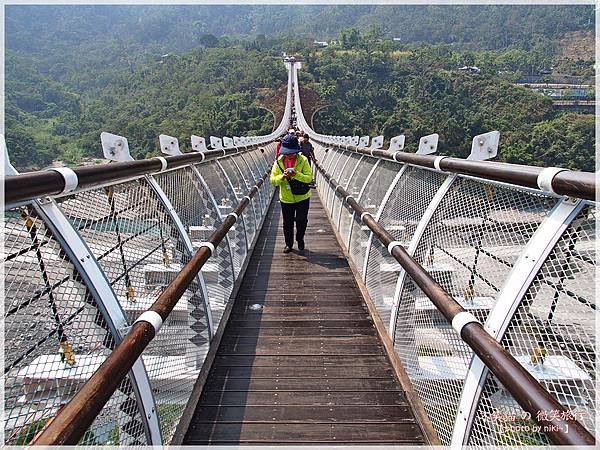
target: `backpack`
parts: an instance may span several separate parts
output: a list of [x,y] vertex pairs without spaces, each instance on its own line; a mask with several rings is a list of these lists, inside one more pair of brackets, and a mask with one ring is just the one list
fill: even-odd
[[[304,195],[310,191],[310,184],[302,182],[298,180],[292,179],[287,179],[290,186],[291,191],[293,195]],[[279,160],[276,161],[283,174],[284,170],[279,163]]]

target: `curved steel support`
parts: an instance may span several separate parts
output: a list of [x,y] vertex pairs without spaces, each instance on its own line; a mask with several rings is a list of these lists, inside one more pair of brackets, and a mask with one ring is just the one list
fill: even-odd
[[[149,184],[166,211],[178,232],[181,241],[190,259],[195,253],[192,243],[178,214],[163,189],[157,183],[153,176],[147,174],[146,178]],[[207,325],[209,333],[209,339],[211,341],[215,331],[208,293],[202,272],[199,272],[197,276],[198,283],[201,289],[201,293],[207,319]]]
[[[199,170],[193,165],[189,165],[195,175],[206,191],[208,193],[209,199],[216,211],[221,222],[223,221],[223,217],[219,208],[217,202],[208,185],[205,181]],[[229,238],[229,234],[227,234],[224,239],[226,240],[229,251],[230,261],[233,271],[234,282],[237,275],[235,271],[235,266],[233,260],[233,249]]]
[[[379,164],[382,160],[378,158],[377,160],[371,169],[365,180],[362,187],[356,200],[359,201],[362,199],[362,196],[371,178],[375,172]],[[353,210],[351,217],[350,228],[349,226],[348,240],[346,244],[346,248],[350,249],[350,245],[352,237],[353,222],[354,222],[355,213]]]
[[[416,250],[426,229],[439,205],[452,186],[458,175],[449,175],[439,188],[426,209],[418,224],[407,249],[407,253],[412,256]],[[407,275],[406,271],[402,269],[398,276],[391,312],[389,327],[390,337],[395,340],[396,323],[399,306],[399,300],[405,284]]]
[[[349,176],[348,181],[344,187],[347,190],[353,177],[358,169],[359,166],[363,159],[365,158],[364,155],[361,155],[356,164],[354,168]],[[343,201],[341,201],[339,206],[339,210],[338,219],[336,225],[336,226],[339,231],[340,227],[341,219],[341,214],[343,207]],[[315,166],[315,171],[317,170]]]
[[[387,190],[384,196],[376,214],[375,220],[379,222],[379,221],[391,194],[397,185],[400,179],[406,171],[408,166],[404,163],[394,178]],[[368,240],[366,248],[366,253],[363,264],[362,275],[363,281],[366,281],[367,269],[368,262],[371,254],[370,250],[372,245],[373,236],[373,232],[371,230]]]
[[[524,248],[504,283],[484,326],[485,330],[500,343],[512,319],[534,279],[568,226],[578,215],[587,203],[581,200],[575,201],[567,197],[558,202],[538,228]],[[460,447],[467,444],[470,432],[481,394],[489,371],[478,356],[474,355],[469,366],[462,393],[452,435],[452,446]]]
[[[116,344],[120,344],[126,334],[129,327],[127,318],[121,307],[118,299],[93,253],[79,234],[73,227],[63,212],[53,199],[46,202],[34,201],[33,206],[74,266],[92,295],[99,309]],[[140,357],[133,366],[130,372],[130,379],[136,396],[140,414],[142,418],[148,443],[152,445],[162,445],[163,441],[153,393],[143,361]]]
[[[220,169],[225,179],[229,185],[237,200],[239,200],[237,195],[233,184],[230,178],[219,161],[220,160],[216,160],[216,164]],[[248,231],[243,213],[240,217],[241,221],[241,225],[243,226],[246,244],[246,253],[250,247],[250,243],[248,235]]]

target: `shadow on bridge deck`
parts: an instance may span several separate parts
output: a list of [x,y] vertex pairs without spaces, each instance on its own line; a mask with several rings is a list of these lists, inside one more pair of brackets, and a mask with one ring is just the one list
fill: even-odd
[[[309,250],[305,256],[282,253],[283,241],[279,204],[274,202],[269,212],[236,300],[213,365],[184,441],[185,444],[224,444],[247,443],[261,444],[306,443],[387,443],[420,444],[424,439],[385,353],[347,262],[336,240],[317,194],[312,197],[306,243]],[[259,304],[262,308],[255,312],[249,306]]]

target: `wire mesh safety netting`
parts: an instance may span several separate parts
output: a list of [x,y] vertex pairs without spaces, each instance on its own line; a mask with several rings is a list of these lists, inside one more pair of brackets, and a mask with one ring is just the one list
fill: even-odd
[[[346,189],[353,198],[360,202],[361,194],[366,183],[373,172],[378,160],[371,157],[364,156],[360,162],[357,168],[349,182]],[[349,245],[350,233],[354,214],[352,209],[344,202],[340,207],[338,224],[337,226],[344,248],[348,249]]]
[[[221,216],[224,217],[231,212],[237,205],[239,201],[231,183],[228,182],[220,166],[214,161],[209,162],[196,166],[206,184],[209,188]],[[228,232],[228,241],[231,246],[235,276],[237,277],[241,269],[243,261],[247,255],[248,245],[245,229],[245,217],[244,213]]]
[[[485,321],[507,276],[524,247],[549,211],[556,204],[556,199],[506,186],[467,178],[456,178],[429,221],[417,246],[414,257],[446,291],[481,322]],[[395,339],[395,347],[431,420],[443,443],[450,443],[459,400],[473,352],[460,338],[421,290],[407,276],[399,292]]]
[[[264,174],[267,169],[261,168],[258,161],[255,159],[254,152],[247,152],[249,153],[239,155],[247,167],[251,183],[251,186],[254,186],[260,177]],[[260,189],[254,197],[259,216],[262,217],[269,203],[268,190],[266,189]]]
[[[322,166],[327,173],[332,174],[332,170],[340,159],[342,152],[334,149],[329,149],[325,154],[322,164]],[[317,181],[317,189],[321,198],[322,199],[326,199],[330,192],[330,186],[321,175]]]
[[[596,293],[594,277],[597,260],[595,248],[596,240],[595,232],[596,208],[589,203],[569,225],[546,259],[520,303],[500,343],[571,413],[570,420],[577,420],[594,435],[596,428],[596,341],[595,337]],[[549,445],[548,437],[535,427],[534,418],[525,413],[506,389],[493,375],[488,374],[474,418],[468,443],[472,445]],[[557,414],[550,410],[545,414]]]
[[[180,169],[155,175],[154,177],[170,201],[182,224],[191,244],[194,253],[201,247],[202,243],[208,241],[210,236],[222,223],[217,206],[211,199],[207,190],[202,184],[197,172],[192,167],[185,167]],[[218,326],[232,291],[234,280],[232,258],[227,238],[222,240],[209,260],[202,267],[201,272],[208,294],[208,299],[215,329]]]
[[[354,173],[363,157],[355,153],[351,153],[343,169],[338,178],[338,182],[346,191],[351,180],[351,177]],[[334,195],[332,203],[329,210],[333,225],[337,227],[338,222],[339,224],[340,209],[344,199],[340,193],[337,190]]]
[[[233,188],[236,198],[235,206],[247,193],[251,187],[246,184],[246,181],[242,173],[235,160],[231,157],[224,158],[221,158],[216,162],[222,167],[224,175]],[[258,224],[258,218],[253,201],[246,208],[242,214],[248,243],[252,242],[255,235]]]
[[[177,275],[190,258],[177,229],[147,179],[143,178],[126,183],[80,193],[60,200],[60,207],[84,239],[103,270],[116,295],[123,310],[132,324],[142,312],[148,309],[164,289]],[[146,349],[142,357],[152,388],[164,440],[169,440],[183,411],[188,397],[208,350],[209,338],[204,296],[199,278],[195,278],[175,307],[159,332]],[[189,180],[187,169],[159,176],[166,184],[166,177],[181,177],[180,181]]]
[[[377,165],[374,173],[368,181],[358,201],[364,208],[364,209],[375,217],[377,212],[386,193],[397,173],[402,166],[395,162],[384,160]],[[353,261],[356,268],[360,271],[363,266],[365,257],[368,250],[370,231],[368,227],[362,223],[359,216],[354,214],[351,221],[349,254]]]
[[[31,204],[5,212],[4,231],[5,316],[4,417],[4,443],[10,445],[26,445],[77,391],[107,357],[115,346],[115,340],[94,299],[75,267],[58,242]],[[107,404],[102,414],[98,416],[81,440],[81,444],[137,445],[149,444],[131,381],[127,376]]]
[[[392,236],[395,240],[400,242],[405,248],[409,247],[410,242],[425,211],[447,175],[436,172],[410,166],[406,166],[398,179],[380,213],[378,221]],[[401,266],[376,237],[371,237],[371,243],[368,248],[367,259],[361,270],[366,269],[365,280],[368,291],[385,325],[388,326],[394,302],[394,295],[398,277],[402,270]]]
[[[346,166],[348,161],[350,161],[351,153],[349,152],[342,152],[340,156],[335,164],[332,168],[330,173],[335,180],[340,184],[340,177]],[[332,206],[334,199],[335,195],[335,191],[329,190],[326,195],[324,204],[325,208],[331,218],[332,215]]]

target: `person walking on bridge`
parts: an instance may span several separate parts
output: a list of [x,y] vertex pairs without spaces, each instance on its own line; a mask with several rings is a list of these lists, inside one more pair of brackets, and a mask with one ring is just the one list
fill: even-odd
[[[280,154],[281,140],[283,139],[280,138],[276,140],[277,142],[275,157],[276,160],[279,156]],[[293,129],[288,130],[288,134],[296,135],[296,131],[292,128]]]
[[303,136],[299,138],[299,142],[301,147],[301,151],[304,156],[306,156],[309,161],[309,166],[315,158],[314,148],[310,141],[309,136],[305,134]]
[[280,150],[280,154],[273,165],[270,177],[271,184],[279,188],[279,195],[283,218],[283,227],[285,242],[284,253],[292,252],[294,233],[294,222],[296,225],[296,239],[300,253],[304,253],[305,247],[304,238],[307,226],[310,197],[312,193],[309,185],[313,178],[311,168],[307,159],[301,152],[301,148],[295,135],[289,134],[282,139]]

